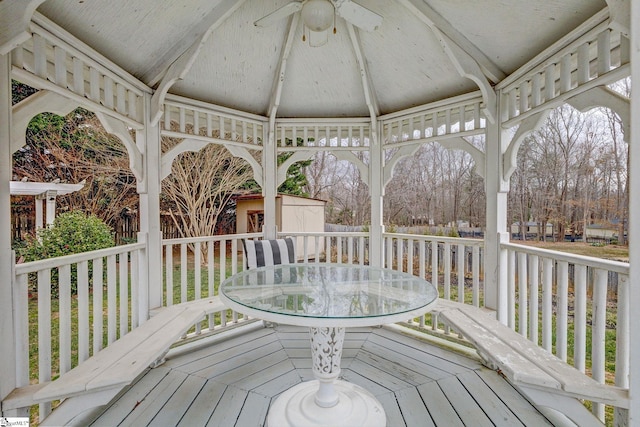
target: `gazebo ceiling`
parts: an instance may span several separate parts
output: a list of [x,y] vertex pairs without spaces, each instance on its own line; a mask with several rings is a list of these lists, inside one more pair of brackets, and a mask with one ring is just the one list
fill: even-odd
[[[365,86],[371,92],[376,115],[392,112],[477,90],[477,84],[461,75],[443,46],[452,42],[475,60],[491,83],[496,83],[534,57],[555,41],[607,6],[605,0],[517,0],[506,2],[502,0],[467,1],[463,0],[359,0],[359,4],[384,17],[381,26],[372,33],[353,27],[340,17],[336,18],[336,34],[329,33],[327,44],[313,48],[303,40],[303,21],[293,14],[268,27],[254,27],[255,21],[293,0],[186,0],[160,3],[156,0],[46,0],[36,10],[151,87],[157,87],[173,62],[191,49],[198,52],[183,67],[183,77],[168,88],[170,93],[261,115],[269,115],[271,105],[278,104],[274,95],[283,58],[286,65],[277,115],[281,117],[357,117],[370,115]],[[363,85],[358,56],[364,58],[367,86]],[[295,24],[289,51],[285,48],[290,23]]]

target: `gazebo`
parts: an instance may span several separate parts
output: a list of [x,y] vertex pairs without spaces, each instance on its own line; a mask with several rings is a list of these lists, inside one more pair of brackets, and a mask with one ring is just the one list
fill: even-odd
[[[524,324],[529,309],[537,320],[538,298],[514,300],[530,289],[542,289],[552,271],[559,276],[558,306],[562,307],[567,265],[576,266],[577,275],[606,281],[607,270],[620,274],[616,368],[617,423],[640,426],[640,326],[628,320],[635,303],[640,301],[640,230],[640,175],[630,166],[630,263],[619,265],[523,249],[509,242],[507,195],[519,147],[526,136],[539,127],[552,109],[566,102],[580,110],[606,106],[616,112],[625,123],[625,139],[630,145],[631,166],[640,155],[640,97],[624,98],[606,86],[626,77],[640,81],[640,0],[501,1],[393,0],[186,0],[161,3],[151,0],[3,0],[0,4],[0,160],[0,289],[0,396],[3,416],[24,415],[24,407],[40,402],[43,417],[51,412],[40,390],[52,380],[45,355],[41,360],[40,383],[29,387],[25,324],[26,276],[43,268],[65,268],[52,264],[17,268],[11,251],[10,208],[11,155],[24,144],[26,126],[33,116],[44,111],[65,114],[80,106],[93,111],[107,129],[127,146],[131,168],[138,181],[141,221],[138,242],[122,252],[106,252],[75,260],[80,272],[94,257],[104,257],[115,282],[118,276],[121,297],[127,272],[116,266],[115,256],[133,259],[131,317],[126,317],[127,303],[119,307],[134,331],[166,303],[162,268],[175,242],[163,241],[160,230],[160,184],[178,155],[217,143],[248,162],[264,195],[264,232],[254,237],[273,238],[279,235],[275,222],[277,189],[292,162],[308,159],[321,150],[355,164],[370,190],[371,215],[368,233],[350,237],[367,241],[368,261],[373,266],[391,266],[398,256],[428,257],[436,248],[468,245],[479,269],[474,243],[441,240],[414,246],[419,239],[388,235],[383,224],[382,201],[396,164],[429,141],[469,152],[485,182],[487,223],[482,244],[483,302],[472,303],[492,311],[498,324],[514,329],[538,346],[537,323]],[[11,79],[36,87],[39,92],[12,106]],[[122,321],[108,325],[110,344],[129,332]],[[182,141],[165,153],[160,148],[163,135]],[[99,352],[103,344],[88,345],[78,364]],[[604,383],[604,373],[594,361],[593,378]],[[284,164],[277,165],[277,154],[294,152]],[[60,367],[61,374],[72,369],[71,355]],[[219,246],[230,244],[237,253],[237,241],[228,236]],[[483,146],[472,145],[469,136],[483,136]],[[567,361],[566,347],[560,344],[556,356]],[[541,347],[551,347],[550,335],[543,336]],[[556,314],[566,320],[566,304]],[[580,393],[563,391],[575,398],[585,398]],[[537,278],[525,274],[527,263]],[[79,290],[79,301],[89,297]],[[77,391],[57,398],[78,396]],[[596,404],[598,418],[604,409]]]

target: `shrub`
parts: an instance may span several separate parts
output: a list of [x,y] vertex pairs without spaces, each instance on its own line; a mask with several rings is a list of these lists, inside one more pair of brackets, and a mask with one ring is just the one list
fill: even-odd
[[[24,247],[17,249],[19,255],[23,256],[25,261],[32,261],[91,251],[114,246],[115,242],[111,228],[95,215],[86,215],[82,212],[73,211],[59,215],[51,226],[38,230],[37,237],[33,236],[28,237]],[[58,296],[58,280],[57,271],[52,273],[52,296]],[[72,271],[72,294],[77,293],[77,273],[74,265]]]

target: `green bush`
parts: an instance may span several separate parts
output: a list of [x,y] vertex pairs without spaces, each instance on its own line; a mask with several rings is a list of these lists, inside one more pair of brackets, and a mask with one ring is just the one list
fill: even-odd
[[[112,230],[100,219],[94,215],[86,215],[82,212],[73,211],[59,215],[51,226],[39,230],[36,236],[29,236],[24,247],[17,249],[19,255],[23,257],[26,262],[78,253],[82,253],[114,246],[115,242]],[[52,296],[58,296],[58,276],[56,270],[52,274]],[[72,271],[72,294],[77,293],[77,273],[74,265]]]

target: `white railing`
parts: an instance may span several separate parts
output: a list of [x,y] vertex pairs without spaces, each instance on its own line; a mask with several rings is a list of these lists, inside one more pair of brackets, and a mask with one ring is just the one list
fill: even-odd
[[[612,383],[623,388],[628,388],[629,354],[629,264],[515,244],[502,244],[503,258],[508,260],[507,298],[508,302],[508,326],[563,360],[568,361],[600,383]],[[604,405],[593,403],[593,413],[604,420]],[[615,352],[606,350],[615,347]]]
[[[217,285],[226,278],[242,270],[242,239],[262,239],[262,233],[239,234],[191,238],[168,239],[163,241],[164,305],[171,305],[218,294]],[[300,262],[321,262],[356,263],[364,264],[368,258],[368,233],[318,233],[301,232],[297,233],[281,233],[281,236],[296,237],[296,252]],[[331,248],[331,254],[328,259],[325,248]]]
[[[47,382],[71,369],[136,327],[140,322],[148,291],[139,285],[139,268],[145,261],[146,243],[138,243],[91,252],[15,265],[14,294],[18,387]],[[507,270],[508,326],[600,382],[628,388],[629,318],[628,293],[629,264],[541,249],[535,247],[507,243],[500,246]],[[383,258],[386,267],[407,272],[430,280],[438,289],[441,297],[480,307],[484,306],[483,240],[421,235],[384,233]],[[163,240],[163,253],[163,305],[170,305],[216,295],[221,281],[242,269],[242,238],[261,239],[261,233]],[[300,233],[279,233],[296,238],[297,257],[300,262],[369,264],[369,237],[367,232]],[[226,310],[195,325],[189,336],[233,325],[242,320],[237,313]],[[427,315],[418,320],[420,325],[441,332],[436,318]],[[51,404],[41,404],[41,419],[51,411]],[[594,411],[600,418],[603,413],[602,405],[593,404]],[[615,357],[606,350],[615,346]],[[37,341],[37,346],[28,344]]]
[[[484,241],[479,239],[458,238],[442,236],[384,233],[384,258],[386,267],[416,275],[430,281],[438,290],[441,298],[479,306],[483,306],[483,253]],[[439,329],[437,319],[433,319],[430,313],[420,318],[419,322],[421,326],[430,325],[433,330]],[[445,328],[444,332],[448,334],[449,330]]]
[[[228,277],[243,269],[242,246],[242,239],[262,239],[262,233],[241,234],[190,238],[170,239],[163,241],[163,270],[164,274],[163,293],[163,305],[168,306],[218,294],[218,284]],[[299,233],[281,233],[280,237],[289,236],[296,238],[296,250],[299,262],[312,262],[365,263],[368,258],[368,233]],[[239,321],[239,314],[228,310],[218,316],[213,315],[194,326],[193,334],[197,335],[219,326],[227,326],[228,322],[235,323]],[[327,257],[326,247],[331,249]]]
[[[146,247],[144,242],[83,253],[25,263],[15,264],[14,295],[15,324],[17,341],[17,361],[16,372],[18,387],[49,382],[54,378],[67,372],[136,327],[141,321],[138,302],[140,297],[138,285],[138,267]],[[42,403],[40,407],[40,419],[44,419],[51,411],[51,403]],[[37,335],[37,346],[30,346],[32,340]],[[106,291],[106,307],[104,296]]]
[[[261,233],[225,235],[193,238],[163,239],[163,270],[164,274],[163,293],[163,305],[168,306],[211,296],[218,295],[218,284],[228,277],[238,272],[242,265],[242,238],[261,238]],[[216,315],[211,315],[204,321],[194,325],[193,333],[199,335],[204,331],[226,326],[229,319],[235,324],[238,320],[238,314],[225,311]]]
[[302,232],[288,233],[280,233],[281,237],[289,236],[296,237],[296,251],[299,261],[304,262],[325,262],[368,265],[369,257],[369,246],[368,242],[369,234],[365,232],[326,232],[322,233]]

